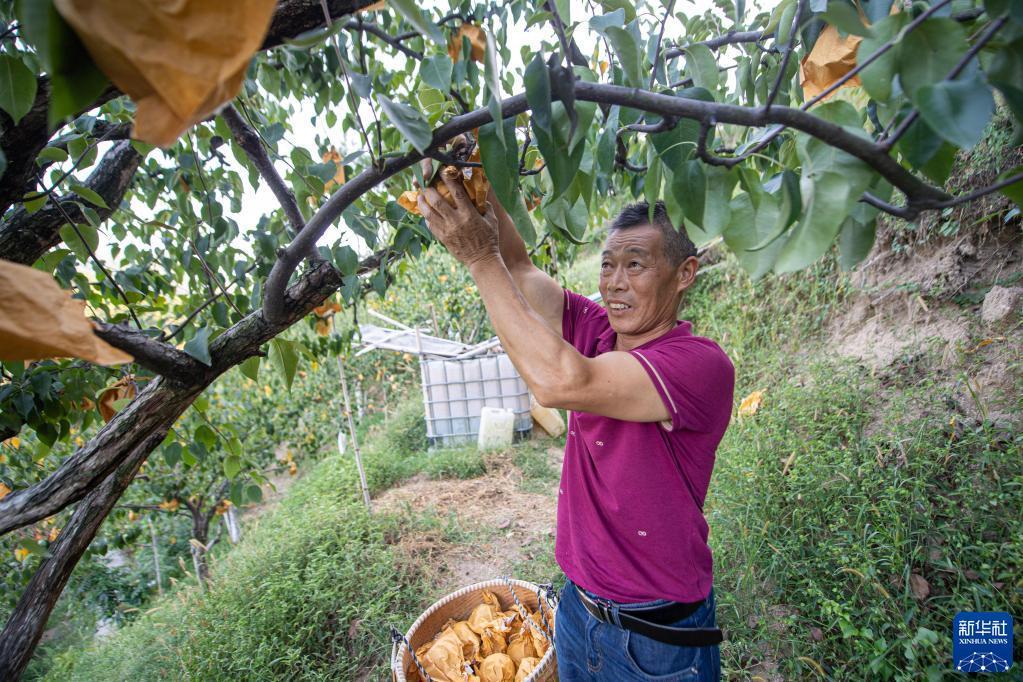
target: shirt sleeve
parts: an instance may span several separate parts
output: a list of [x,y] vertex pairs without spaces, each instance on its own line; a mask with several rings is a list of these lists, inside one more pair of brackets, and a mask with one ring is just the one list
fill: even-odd
[[587,327],[599,318],[606,315],[601,305],[577,293],[564,288],[564,300],[562,324],[562,335],[567,342],[578,348],[582,344],[587,333]]
[[648,374],[671,417],[671,430],[683,429],[701,432],[708,432],[726,428],[731,416],[734,388],[734,367],[725,353],[714,343],[706,339],[689,337],[680,339],[651,348],[630,351],[638,360]]

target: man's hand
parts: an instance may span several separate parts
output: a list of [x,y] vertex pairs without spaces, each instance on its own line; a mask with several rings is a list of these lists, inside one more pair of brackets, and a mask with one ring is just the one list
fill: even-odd
[[488,202],[486,214],[481,216],[463,187],[460,170],[453,167],[446,167],[441,172],[441,177],[455,202],[454,208],[434,188],[428,187],[419,193],[418,205],[431,232],[449,251],[459,261],[467,266],[485,260],[500,257],[498,222],[493,206]]

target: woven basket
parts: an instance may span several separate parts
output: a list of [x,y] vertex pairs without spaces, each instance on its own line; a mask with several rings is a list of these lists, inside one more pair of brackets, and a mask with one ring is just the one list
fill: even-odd
[[[474,584],[447,595],[430,606],[413,624],[405,636],[414,651],[432,639],[449,619],[465,620],[475,607],[482,603],[482,591],[487,590],[494,594],[500,602],[502,610],[507,610],[515,606],[508,583],[514,586],[515,593],[521,603],[530,610],[538,610],[538,585],[526,581],[497,579]],[[407,682],[406,670],[416,670],[412,656],[404,643],[396,643],[392,648],[392,677],[395,682]],[[553,644],[548,649],[536,668],[524,682],[549,682],[558,680],[555,652]],[[555,626],[556,608],[553,612],[544,605],[545,611],[552,630]]]

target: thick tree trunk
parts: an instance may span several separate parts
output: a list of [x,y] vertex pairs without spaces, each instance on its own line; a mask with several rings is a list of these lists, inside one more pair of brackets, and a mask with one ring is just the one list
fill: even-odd
[[136,444],[119,466],[83,499],[58,538],[50,548],[50,555],[42,561],[0,635],[0,680],[19,680],[43,632],[50,614],[77,563],[95,536],[102,523],[133,478],[146,457],[163,439],[166,429],[154,432]]

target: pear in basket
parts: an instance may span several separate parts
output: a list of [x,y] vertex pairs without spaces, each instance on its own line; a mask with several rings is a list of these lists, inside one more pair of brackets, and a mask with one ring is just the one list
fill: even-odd
[[523,659],[543,656],[536,649],[534,645],[534,641],[529,632],[528,627],[513,634],[509,642],[506,652],[511,659],[518,667]]
[[433,681],[440,682],[464,682],[465,676],[464,672],[465,664],[461,643],[453,629],[448,629],[443,632],[433,641],[416,649],[416,655],[422,663],[424,669]]
[[539,664],[539,658],[531,657],[524,657],[518,665],[518,669],[513,682],[523,682],[531,673],[535,671]]
[[489,628],[502,632],[507,632],[508,628],[505,623],[503,613],[500,609],[500,605],[495,595],[485,589],[482,593],[482,603],[474,608],[468,620],[469,627],[475,632],[482,635],[484,629]]
[[508,611],[505,611],[503,615],[507,624],[512,632],[516,632],[523,626],[523,613],[517,610],[513,609]]
[[516,672],[516,666],[510,657],[505,654],[499,653],[495,653],[485,658],[480,667],[480,682],[513,682]]
[[485,628],[481,636],[481,643],[480,652],[484,658],[496,653],[505,653],[507,646],[507,641],[504,633],[491,628]]
[[480,637],[471,629],[466,621],[457,621],[450,619],[441,630],[452,629],[462,644],[463,656],[467,662],[474,664],[478,661],[481,642]]

